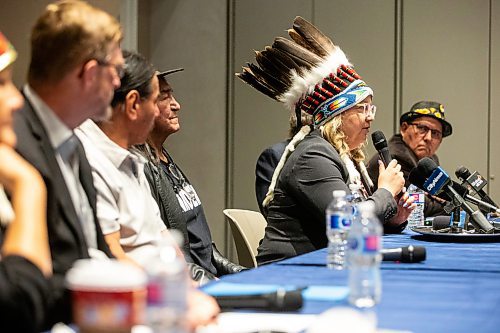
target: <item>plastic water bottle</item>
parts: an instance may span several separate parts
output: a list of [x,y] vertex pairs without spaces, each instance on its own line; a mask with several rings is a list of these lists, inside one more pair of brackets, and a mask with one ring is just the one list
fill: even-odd
[[352,223],[347,242],[349,247],[347,259],[349,272],[348,276],[349,292],[349,302],[356,307],[365,308],[370,308],[380,301],[381,295],[381,278],[380,273],[381,251],[381,243],[382,227],[380,222],[374,214],[374,204],[370,200],[357,205],[358,212]]
[[163,239],[157,243],[157,256],[149,260],[145,268],[148,276],[147,294],[147,325],[151,328],[154,333],[183,333],[188,332],[186,323],[187,303],[187,295],[189,284],[187,266],[183,258],[178,255],[175,246],[171,240]]
[[425,196],[424,191],[415,186],[416,185],[411,184],[408,189],[408,194],[414,198],[414,203],[416,204],[416,208],[412,211],[407,220],[408,222],[407,229],[409,230],[414,227],[419,227],[424,226],[424,222],[425,218],[424,214],[425,202]]
[[353,205],[353,207],[357,204],[363,201],[363,197],[361,193],[361,185],[357,184],[349,184],[349,189],[350,187],[351,194],[346,197],[348,197],[348,201]]
[[346,241],[347,233],[351,224],[352,216],[352,205],[347,201],[346,192],[342,190],[333,191],[333,199],[326,210],[326,230],[328,241],[327,263],[327,267],[331,269],[335,269],[339,270],[344,269],[345,265]]

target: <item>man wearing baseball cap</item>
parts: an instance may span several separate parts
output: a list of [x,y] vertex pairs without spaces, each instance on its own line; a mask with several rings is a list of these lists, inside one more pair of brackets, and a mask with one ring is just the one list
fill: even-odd
[[[165,71],[157,74],[159,80],[160,94],[158,100],[159,115],[155,120],[154,126],[147,140],[147,144],[142,148],[144,155],[149,161],[145,166],[145,173],[152,189],[152,193],[159,206],[162,218],[169,229],[173,228],[181,232],[184,236],[185,241],[182,247],[186,261],[197,265],[190,265],[192,278],[198,281],[208,279],[241,271],[244,267],[232,263],[219,252],[212,241],[212,237],[202,203],[193,185],[177,163],[173,159],[165,146],[165,142],[170,135],[177,133],[180,129],[179,113],[181,106],[174,96],[173,89],[167,77],[184,69],[178,68]],[[200,266],[203,270],[196,268]]]
[[[452,125],[445,119],[444,106],[438,102],[430,101],[421,101],[416,103],[411,107],[410,111],[403,114],[400,118],[400,133],[393,136],[388,142],[388,146],[391,156],[398,161],[405,178],[405,186],[410,186],[408,176],[411,170],[416,167],[419,160],[425,157],[432,158],[439,166],[439,160],[436,153],[441,143],[443,138],[452,134]],[[445,214],[442,205],[426,197],[425,208],[425,217]],[[378,154],[375,154],[370,160],[368,166],[368,172],[375,184],[378,177]]]

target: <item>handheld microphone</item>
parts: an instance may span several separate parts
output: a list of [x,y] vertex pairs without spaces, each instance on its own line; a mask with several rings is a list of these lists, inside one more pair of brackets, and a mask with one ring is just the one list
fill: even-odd
[[300,309],[303,304],[302,289],[297,290],[287,291],[284,289],[278,289],[277,291],[269,293],[253,295],[242,295],[220,296],[213,296],[222,310],[239,309],[255,309],[273,311],[277,312],[294,311]]
[[483,189],[487,184],[487,180],[484,178],[476,171],[471,174],[471,173],[467,168],[463,166],[459,166],[455,172],[455,175],[462,181],[462,185],[466,184],[469,185],[472,190],[478,194],[483,201],[488,203],[498,208],[498,206],[488,195]]
[[494,233],[494,228],[480,211],[472,209],[461,195],[453,188],[453,184],[448,174],[431,159],[427,157],[419,161],[416,170],[416,172],[422,175],[416,178],[420,179],[427,176],[422,188],[419,184],[415,184],[432,195],[437,195],[443,192],[449,197],[453,204],[461,207],[470,217],[471,223],[477,231],[482,231],[486,233]]
[[416,246],[411,245],[404,247],[400,248],[388,249],[382,249],[381,252],[383,261],[397,261],[405,263],[417,263],[426,260],[426,251],[425,247],[421,246]]
[[380,158],[386,167],[391,162],[392,158],[389,151],[387,141],[382,131],[376,131],[372,133],[372,141],[374,145],[374,146],[378,152]]

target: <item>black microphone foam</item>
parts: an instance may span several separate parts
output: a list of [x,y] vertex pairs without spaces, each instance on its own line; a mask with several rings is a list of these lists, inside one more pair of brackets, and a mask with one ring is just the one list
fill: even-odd
[[432,229],[435,230],[439,230],[444,229],[450,227],[451,216],[441,216],[443,215],[439,216],[434,217],[434,218],[432,222]]
[[372,133],[372,141],[376,150],[377,150],[382,161],[386,167],[391,162],[392,158],[389,151],[387,141],[382,131],[376,131]]
[[421,174],[417,168],[418,167],[416,167],[412,169],[409,174],[409,179],[410,183],[416,186],[421,189],[424,189],[424,185],[426,178]]
[[438,166],[436,162],[430,158],[429,157],[425,157],[419,161],[417,165],[417,169],[419,170],[423,177],[428,178]]
[[397,261],[405,263],[417,263],[426,260],[426,251],[425,247],[421,246],[415,246],[411,245],[406,247],[391,249],[383,249],[381,250],[383,261]]
[[376,131],[372,133],[372,141],[376,149],[378,150],[389,147],[388,146],[387,143],[385,136],[382,131]]
[[471,174],[469,170],[465,167],[464,166],[460,166],[456,169],[455,174],[456,176],[463,181],[465,181]]
[[253,309],[273,311],[277,312],[292,311],[300,309],[303,304],[302,289],[298,290],[287,291],[283,290],[278,290],[274,292],[264,294],[248,295],[213,296],[222,310],[237,309]]
[[[463,166],[459,166],[455,172],[457,177],[462,180],[462,185],[467,185],[473,192],[477,193],[484,202],[493,206],[498,207],[498,206],[489,195],[482,189],[487,183],[486,179],[480,176],[477,171],[472,174],[467,168]],[[481,205],[480,209],[486,213],[490,210]]]

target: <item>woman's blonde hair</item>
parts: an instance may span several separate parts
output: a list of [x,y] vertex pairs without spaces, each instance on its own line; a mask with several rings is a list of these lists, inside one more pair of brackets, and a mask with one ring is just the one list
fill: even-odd
[[351,151],[348,146],[346,140],[346,135],[341,129],[342,122],[343,118],[341,113],[341,115],[334,117],[322,126],[320,127],[323,138],[329,142],[339,153],[341,157],[346,156],[350,158],[354,161],[358,163],[364,161],[365,155],[362,149],[366,145],[366,141],[362,146]]

